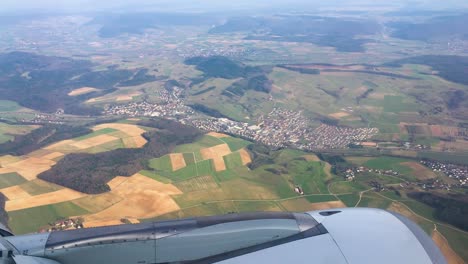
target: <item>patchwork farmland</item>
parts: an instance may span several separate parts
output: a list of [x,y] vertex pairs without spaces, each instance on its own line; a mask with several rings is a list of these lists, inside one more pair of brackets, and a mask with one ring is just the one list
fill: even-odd
[[[9,223],[15,233],[35,232],[61,219],[82,218],[85,227],[90,227],[166,219],[262,210],[273,211],[303,211],[360,206],[383,208],[404,214],[417,222],[440,243],[453,258],[459,257],[443,240],[444,235],[450,240],[468,238],[461,233],[444,230],[437,234],[433,225],[440,225],[426,210],[423,204],[405,197],[395,195],[392,191],[374,192],[368,184],[373,178],[389,186],[400,184],[404,180],[382,176],[362,177],[352,182],[345,181],[332,172],[332,166],[312,153],[286,149],[264,154],[262,149],[248,141],[217,133],[208,133],[192,143],[176,146],[172,153],[145,161],[148,168],[128,177],[117,176],[109,182],[110,191],[102,194],[90,195],[74,191],[36,178],[39,173],[50,168],[67,153],[82,152],[96,153],[117,148],[141,147],[147,141],[141,136],[145,129],[132,124],[112,123],[95,126],[92,133],[78,138],[61,141],[20,157],[8,156],[0,157],[0,190],[7,198],[5,208],[9,215]],[[385,157],[379,158],[368,158],[350,157],[349,162],[372,168],[401,170],[402,177],[424,180],[436,177],[429,169],[419,173],[421,165],[411,160]],[[30,221],[33,216],[36,220]]]

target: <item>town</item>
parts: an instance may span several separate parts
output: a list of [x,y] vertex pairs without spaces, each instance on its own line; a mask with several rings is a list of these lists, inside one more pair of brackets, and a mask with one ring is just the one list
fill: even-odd
[[468,178],[468,166],[465,166],[448,163],[443,163],[435,161],[427,160],[423,160],[419,162],[435,172],[441,172],[448,176],[449,177],[457,180],[461,186],[463,186],[467,184]]

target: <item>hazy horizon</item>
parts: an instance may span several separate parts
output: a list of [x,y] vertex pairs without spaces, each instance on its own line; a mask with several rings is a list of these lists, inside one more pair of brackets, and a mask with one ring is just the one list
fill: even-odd
[[[104,0],[100,1],[88,0],[68,0],[64,1],[44,0],[24,0],[20,1],[10,0],[3,0],[0,4],[0,12],[26,11],[72,12],[76,13],[94,11],[132,11],[155,10],[186,11],[198,11],[233,10],[257,8],[262,9],[286,8],[291,9],[297,8],[304,11],[315,10],[331,10],[335,9],[344,10],[403,10],[408,9],[449,10],[453,9],[468,8],[468,2],[461,0],[449,0],[441,2],[434,0],[398,0],[390,2],[385,0],[352,0],[348,1],[338,0],[333,0],[325,2],[316,0],[258,0],[254,1],[240,0],[234,4],[230,1],[223,0],[219,1],[213,0],[196,1],[192,0],[179,0],[175,1],[163,0],[150,1],[148,0],[137,0],[133,1],[125,0]],[[308,8],[304,10],[301,8]]]

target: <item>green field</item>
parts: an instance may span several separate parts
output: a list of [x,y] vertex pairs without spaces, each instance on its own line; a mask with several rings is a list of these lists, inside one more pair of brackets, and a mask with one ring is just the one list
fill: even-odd
[[89,134],[79,137],[78,137],[73,140],[79,141],[87,139],[101,135],[108,134],[115,132],[119,132],[121,131],[111,128],[102,128],[104,129],[97,130]]
[[352,207],[356,206],[359,200],[359,195],[354,193],[352,194],[348,194],[338,195],[338,198],[348,207]]
[[401,163],[412,161],[411,160],[400,158],[383,156],[381,157],[375,158],[368,161],[363,164],[363,166],[373,169],[389,170],[393,170],[398,172],[402,174],[411,174],[412,170],[408,167],[399,163]]
[[34,179],[36,180],[29,181],[24,183],[20,185],[21,188],[29,194],[35,196],[33,195],[38,195],[46,193],[53,192],[58,190],[63,189],[63,187],[55,184],[49,183],[39,179]]
[[11,112],[16,111],[20,109],[22,107],[15,102],[6,100],[0,100],[0,112]]
[[225,137],[219,139],[221,140],[227,144],[232,152],[234,152],[244,148],[249,145],[253,143],[250,142],[239,138],[231,137]]
[[460,152],[456,153],[446,152],[418,152],[418,158],[424,158],[431,159],[439,161],[456,163],[459,164],[468,165],[468,152]]
[[21,184],[26,182],[26,179],[25,179],[20,175],[16,173],[12,173],[0,174],[0,189],[1,189],[17,185]]
[[383,107],[384,105],[384,111],[387,112],[392,112],[396,113],[403,112],[408,112],[417,111],[418,109],[418,105],[405,102],[404,101],[404,97],[402,96],[394,96],[386,95],[384,98]]
[[169,172],[173,170],[171,160],[169,155],[166,155],[159,158],[156,158],[149,160],[149,167],[155,170],[162,171],[167,171]]
[[10,212],[8,212],[9,218],[9,225],[13,232],[21,234],[35,232],[40,228],[45,226],[55,221],[69,217],[73,216],[82,215],[88,213],[87,211],[71,202],[65,202],[63,203],[54,204],[43,206],[37,207],[21,210]]
[[160,182],[165,183],[172,183],[171,179],[159,175],[155,172],[153,171],[143,170],[138,173],[144,176],[148,177]]
[[212,164],[212,160],[205,160],[196,163],[197,170],[196,171],[198,176],[212,175],[214,171],[214,165]]
[[366,190],[368,187],[356,181],[342,181],[338,182],[335,182],[329,185],[331,192],[336,194],[345,193],[354,193]]
[[174,150],[174,153],[195,153],[196,159],[196,161],[200,161],[201,159],[199,152],[200,149],[205,148],[211,147],[225,143],[222,141],[214,137],[206,135],[205,134],[202,138],[195,142],[190,144],[186,144],[177,146]]
[[0,144],[9,141],[13,140],[16,135],[24,135],[29,133],[36,128],[34,126],[24,125],[13,125],[5,123],[0,122]]
[[468,234],[458,231],[456,231],[451,228],[445,227],[447,226],[437,225],[437,227],[438,231],[442,233],[448,241],[451,248],[466,262],[468,259],[468,250],[466,250],[466,246],[468,245]]
[[191,164],[195,163],[195,157],[194,153],[183,153],[183,156],[186,164]]
[[234,152],[224,157],[223,156],[227,169],[232,169],[243,166],[242,160],[240,155],[238,152]]

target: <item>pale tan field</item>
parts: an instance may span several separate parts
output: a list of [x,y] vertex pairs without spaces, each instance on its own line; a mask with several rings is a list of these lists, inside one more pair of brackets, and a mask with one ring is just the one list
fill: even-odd
[[175,184],[181,191],[185,193],[195,191],[204,190],[208,190],[216,188],[218,188],[218,185],[214,180],[212,176],[206,175],[208,176],[201,176],[197,177],[187,180],[179,182]]
[[144,146],[147,142],[147,140],[141,136],[137,136],[133,137],[133,138],[135,145],[135,147],[140,148]]
[[40,149],[36,150],[27,154],[27,156],[32,157],[41,158],[53,152],[54,151],[52,151],[45,149]]
[[400,164],[408,167],[412,169],[414,176],[419,180],[424,180],[436,178],[437,176],[433,171],[428,169],[428,168],[417,162],[405,162]]
[[339,201],[329,201],[331,202],[327,202],[313,203],[311,205],[311,210],[324,210],[332,208],[345,208],[346,206],[343,202]]
[[239,151],[241,158],[243,166],[244,165],[246,165],[252,162],[250,155],[247,150],[243,149],[242,149],[240,150]]
[[182,153],[171,153],[173,154],[169,154],[169,155],[171,162],[173,171],[175,171],[183,168],[187,166],[186,165],[184,157]]
[[111,194],[124,198],[119,202],[102,211],[95,214],[84,216],[85,222],[91,222],[95,223],[101,221],[106,221],[124,218],[148,218],[153,217],[181,209],[169,195],[181,194],[181,191],[171,184],[164,184],[139,174],[136,174],[130,177],[118,177],[110,182],[111,190]]
[[8,164],[17,162],[21,160],[21,158],[19,157],[14,156],[10,155],[4,155],[6,156],[1,156],[0,159],[0,166],[3,166]]
[[436,244],[440,249],[445,257],[448,263],[449,264],[463,264],[465,263],[462,258],[455,253],[448,243],[446,239],[441,233],[436,230],[435,229],[432,235],[432,238]]
[[299,198],[297,199],[284,201],[280,203],[283,208],[284,208],[288,211],[295,212],[301,212],[310,211],[312,204],[304,198]]
[[17,171],[13,168],[2,167],[1,169],[0,167],[0,174],[3,174],[15,172]]
[[228,135],[222,133],[214,132],[210,132],[206,134],[209,136],[210,136],[218,138],[222,138],[229,137]]
[[310,154],[308,155],[302,156],[308,161],[314,162],[318,162],[321,160],[315,155]]
[[213,147],[207,148],[205,148],[200,150],[202,156],[204,160],[211,159],[213,160],[214,166],[216,171],[222,171],[226,170],[226,166],[224,162],[223,156],[225,156],[231,153],[229,146],[226,144],[221,144]]
[[0,189],[0,192],[4,194],[9,200],[15,200],[30,197],[32,196],[25,191],[19,186],[11,186],[13,187],[3,188],[5,189]]
[[352,77],[354,73],[352,72],[345,72],[347,71],[341,72],[326,72],[322,71],[321,73],[320,71],[320,75],[327,76],[331,76],[348,77]]
[[365,147],[377,147],[377,143],[375,142],[361,142],[360,144]]
[[94,195],[90,195],[73,201],[73,203],[90,212],[95,213],[104,210],[117,203],[123,200],[124,198],[111,193],[106,193],[102,194]]
[[100,130],[104,128],[111,128],[122,131],[123,132],[130,136],[139,136],[147,131],[137,126],[132,124],[112,123],[107,123],[105,124],[101,124],[96,126],[92,128],[94,132],[95,131]]
[[115,100],[119,102],[122,101],[126,101],[133,100],[133,97],[141,95],[141,92],[131,92],[131,93],[123,95],[121,95],[117,96]]
[[121,185],[125,183],[128,179],[127,177],[115,177],[115,178],[108,182],[107,184],[111,189],[112,190],[116,189]]
[[120,219],[115,219],[111,220],[103,220],[85,221],[83,224],[84,227],[87,228],[101,227],[106,226],[110,226],[121,225],[123,224]]
[[296,211],[294,212],[301,211],[323,210],[334,208],[344,208],[347,206],[340,201],[321,202],[317,203],[311,203],[305,198],[299,198],[297,199],[289,200],[281,202],[281,204],[286,210],[291,211]]
[[134,139],[133,137],[124,137],[126,138],[122,138],[122,141],[125,147],[128,148],[137,148],[137,144]]
[[42,157],[45,159],[53,160],[60,157],[62,157],[66,154],[59,152],[53,152],[49,154],[48,154]]
[[70,140],[65,140],[58,142],[45,147],[44,149],[50,150],[54,150],[61,151],[61,149],[63,149],[75,142],[76,141]]
[[386,209],[397,213],[398,213],[410,219],[415,222],[421,221],[420,220],[420,219],[406,207],[401,204],[396,202],[392,202],[390,206]]
[[68,93],[69,96],[76,96],[89,93],[91,92],[98,91],[98,89],[90,87],[83,87],[74,90]]
[[90,138],[74,142],[75,143],[70,144],[71,146],[76,147],[80,149],[87,149],[93,147],[94,147],[110,142],[117,140],[119,140],[119,138],[112,136],[104,134],[100,135]]
[[338,119],[342,119],[341,118],[349,116],[350,114],[346,112],[336,112],[338,113],[329,114],[330,117]]
[[433,149],[437,150],[448,151],[446,150],[453,151],[468,151],[468,141],[464,140],[454,140],[456,141],[449,142],[445,141],[441,141],[435,146],[433,146]]
[[37,175],[45,171],[49,170],[52,166],[56,164],[56,162],[51,160],[44,159],[32,157],[30,157],[23,160],[5,165],[4,167],[12,170],[18,173],[26,179],[31,180],[36,179]]
[[74,200],[83,197],[87,195],[70,189],[62,189],[62,190],[24,198],[20,199],[12,200],[7,201],[5,205],[5,210],[9,212],[9,211],[13,211],[35,207],[51,204]]

